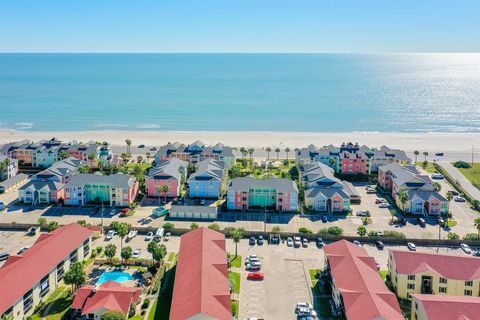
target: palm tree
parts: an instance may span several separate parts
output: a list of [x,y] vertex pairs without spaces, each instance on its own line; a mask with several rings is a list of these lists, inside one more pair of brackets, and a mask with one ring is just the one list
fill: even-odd
[[289,160],[289,152],[291,151],[289,147],[285,148],[286,155],[286,159]]
[[253,171],[253,158],[254,148],[250,148],[247,150],[250,157],[250,163],[252,171]]
[[419,151],[415,150],[414,152],[415,158],[415,163],[417,163],[417,158],[419,154]]
[[272,150],[270,147],[268,147],[266,148],[267,156],[267,160],[269,160],[269,155]]
[[428,152],[426,151],[424,152],[423,153],[424,157],[424,161],[427,161]]
[[279,152],[281,151],[280,148],[277,147],[275,150],[275,151],[277,155],[277,160],[279,160]]
[[130,139],[126,139],[125,142],[127,146],[127,154],[131,155],[129,154],[131,154],[130,150],[131,151],[130,147],[132,142]]
[[232,238],[235,244],[235,259],[237,256],[237,248],[238,244],[245,235],[245,230],[242,228],[237,228],[239,229],[234,229],[231,233]]
[[247,152],[245,148],[243,146],[242,148],[241,146],[240,151],[242,155],[242,160],[243,160]]
[[479,240],[480,238],[480,218],[475,218],[474,223],[474,225],[477,229],[478,235]]
[[160,187],[160,190],[159,197],[161,192],[162,193],[164,194],[164,202],[166,205],[167,201],[167,195],[170,190],[170,186],[167,184],[165,184]]
[[402,211],[406,210],[405,209],[404,207],[406,202],[408,201],[409,197],[408,193],[405,191],[401,191],[398,195],[399,199],[402,204]]
[[329,163],[330,167],[334,168],[336,161],[334,158],[329,158]]
[[124,222],[115,222],[111,225],[121,239],[121,243],[120,252],[122,252],[123,248],[123,243],[124,239],[128,234],[130,230],[130,225]]
[[104,253],[105,255],[110,261],[111,262],[113,258],[116,254],[116,246],[113,244],[108,244],[105,248]]
[[69,157],[69,153],[67,151],[63,150],[62,149],[59,153],[59,155],[61,159],[65,159]]
[[147,163],[150,163],[151,155],[150,151],[149,153],[148,151],[146,154]]
[[441,186],[439,182],[435,182],[433,185],[434,191],[438,191],[437,192],[441,191]]

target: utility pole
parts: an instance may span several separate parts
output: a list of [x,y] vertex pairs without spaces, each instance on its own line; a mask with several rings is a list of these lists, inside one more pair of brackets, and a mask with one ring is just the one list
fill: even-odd
[[472,145],[472,158],[471,163],[473,169],[474,163],[474,145]]

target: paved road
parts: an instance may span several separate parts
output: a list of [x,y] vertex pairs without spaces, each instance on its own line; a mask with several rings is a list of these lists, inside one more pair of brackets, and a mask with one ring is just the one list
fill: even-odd
[[448,162],[439,162],[439,163],[453,178],[457,180],[464,189],[474,198],[478,200],[480,200],[480,190],[473,186],[471,182],[456,168],[450,163]]

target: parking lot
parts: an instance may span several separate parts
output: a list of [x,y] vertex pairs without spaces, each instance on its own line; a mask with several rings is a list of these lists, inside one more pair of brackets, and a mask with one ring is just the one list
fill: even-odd
[[[24,247],[31,246],[38,238],[40,234],[32,236],[27,235],[26,232],[1,231],[0,231],[0,253],[7,253],[11,255],[17,254],[20,249]],[[0,268],[4,263],[4,261],[0,263]]]

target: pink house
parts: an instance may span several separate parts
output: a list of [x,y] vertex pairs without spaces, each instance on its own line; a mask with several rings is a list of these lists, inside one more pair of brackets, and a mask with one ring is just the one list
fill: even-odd
[[[178,197],[181,193],[181,187],[186,177],[188,163],[176,158],[172,158],[167,160],[160,160],[156,162],[156,166],[149,170],[146,180],[147,193],[149,197]],[[162,192],[158,189],[165,185],[168,185],[168,192]]]

